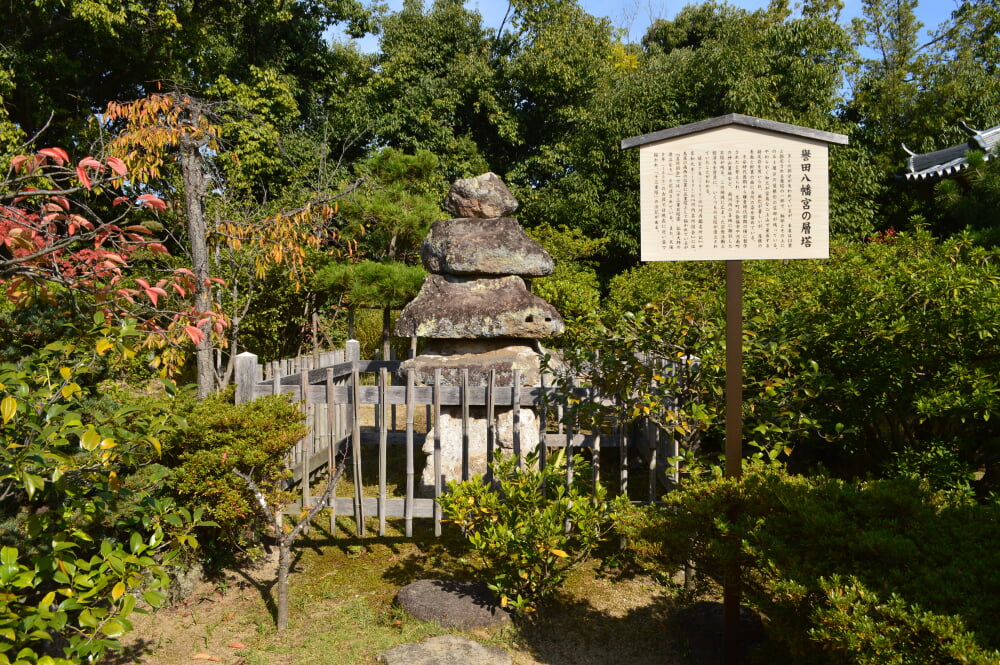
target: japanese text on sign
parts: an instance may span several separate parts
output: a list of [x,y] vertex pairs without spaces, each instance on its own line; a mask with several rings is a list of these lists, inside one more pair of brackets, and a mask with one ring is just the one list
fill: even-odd
[[828,254],[828,197],[826,147],[802,141],[759,141],[755,146],[723,142],[701,146],[674,144],[644,148],[641,153],[642,227],[642,260],[706,260],[710,259],[825,258]]

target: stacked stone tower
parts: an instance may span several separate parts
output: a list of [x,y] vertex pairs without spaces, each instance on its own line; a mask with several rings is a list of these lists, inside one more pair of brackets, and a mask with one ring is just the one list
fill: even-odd
[[[560,334],[564,326],[561,316],[549,303],[531,293],[524,280],[551,274],[554,261],[540,245],[526,235],[517,220],[510,216],[519,204],[498,176],[489,173],[455,182],[445,201],[445,208],[457,217],[434,223],[422,246],[422,262],[429,273],[418,296],[404,308],[396,324],[396,335],[426,338],[422,354],[403,363],[402,371],[413,370],[417,384],[431,384],[439,368],[443,385],[461,385],[463,370],[468,370],[469,386],[486,385],[492,370],[498,385],[511,385],[517,368],[522,386],[540,384],[540,339]],[[441,431],[443,480],[461,479],[463,469],[461,409],[445,407],[439,425]],[[468,469],[470,474],[486,472],[487,424],[485,410],[479,406],[470,411]],[[538,420],[531,408],[519,409],[521,454],[534,449],[538,442]],[[513,413],[511,407],[495,412],[498,447],[513,451]],[[429,459],[422,478],[425,489],[433,487],[433,466]],[[425,452],[433,452],[434,432],[430,432],[424,447]]]

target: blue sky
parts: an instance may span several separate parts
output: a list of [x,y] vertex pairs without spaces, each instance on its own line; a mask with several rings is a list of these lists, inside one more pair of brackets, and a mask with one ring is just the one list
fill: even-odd
[[[649,24],[656,18],[672,18],[674,14],[687,4],[699,4],[683,0],[580,0],[580,5],[592,15],[608,17],[618,27],[628,28],[631,41],[639,41]],[[949,17],[951,13],[959,4],[958,0],[920,0],[917,10],[918,19],[924,24],[924,31],[930,28],[935,28]],[[478,8],[486,20],[492,12],[499,11],[501,15],[506,3],[501,0],[474,0],[466,5]],[[861,0],[845,0],[845,7],[842,13],[842,20],[846,22],[853,17],[861,15]],[[729,0],[729,4],[752,10],[768,6],[768,0]]]
[[[698,3],[685,0],[579,0],[580,5],[592,15],[608,17],[615,25],[629,30],[630,41],[639,41],[649,24],[656,18],[670,19],[685,5]],[[924,25],[923,32],[935,28],[949,17],[959,4],[959,0],[920,0],[917,9],[918,18]],[[482,14],[485,24],[496,27],[503,18],[507,5],[506,0],[466,0],[466,6],[477,10]],[[861,14],[861,0],[845,0],[845,6],[842,16],[844,22]],[[765,7],[769,0],[729,0],[729,4],[751,9]],[[384,0],[395,11],[402,7],[402,0]],[[358,43],[362,50],[374,49],[378,42]],[[429,7],[433,0],[424,0],[424,6]]]

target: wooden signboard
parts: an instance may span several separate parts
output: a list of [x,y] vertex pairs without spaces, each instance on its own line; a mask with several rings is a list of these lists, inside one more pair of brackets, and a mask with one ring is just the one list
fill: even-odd
[[[829,217],[828,144],[847,144],[847,136],[736,114],[729,115],[623,140],[622,148],[640,148],[641,254],[642,261],[726,260],[726,476],[739,477],[741,473],[742,431],[742,261],[758,259],[812,259],[829,257]],[[734,562],[724,572],[724,665],[736,665],[739,661],[739,619],[741,579],[739,564]]]
[[640,148],[641,257],[643,261],[786,259],[828,258],[829,252],[828,144],[847,144],[847,136],[737,114],[733,114],[624,140],[622,148]]

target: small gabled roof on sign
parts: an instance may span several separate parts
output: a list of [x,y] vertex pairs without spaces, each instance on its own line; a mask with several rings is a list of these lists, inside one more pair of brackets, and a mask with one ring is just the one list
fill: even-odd
[[848,144],[848,137],[844,135],[740,114],[730,114],[706,120],[687,124],[621,140],[621,149],[628,149],[726,126],[735,125],[765,130],[811,140],[844,145]]
[[907,171],[901,176],[908,181],[936,180],[956,174],[968,167],[968,151],[977,150],[984,152],[987,162],[1000,146],[1000,125],[982,131],[973,129],[964,122],[959,122],[960,126],[971,138],[965,143],[924,154],[913,153],[904,144],[903,147],[909,155],[907,161]]

